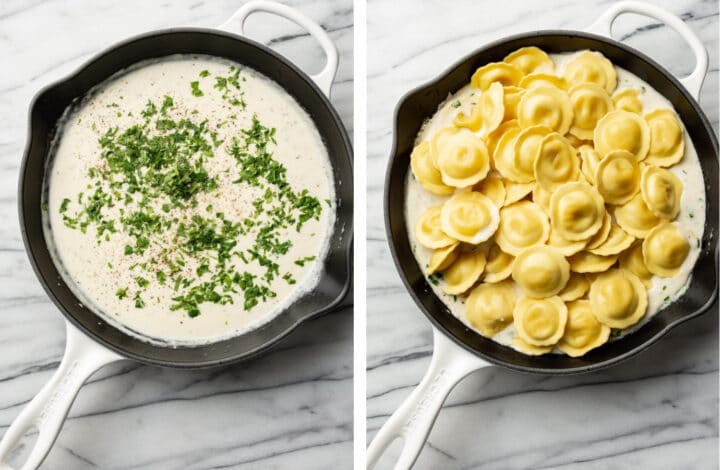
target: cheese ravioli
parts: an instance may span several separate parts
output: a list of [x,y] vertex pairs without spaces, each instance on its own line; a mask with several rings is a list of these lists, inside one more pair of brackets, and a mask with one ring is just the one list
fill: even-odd
[[599,322],[611,328],[626,328],[635,324],[645,315],[648,303],[646,290],[639,278],[630,272],[619,269],[612,269],[598,275],[590,287],[589,296],[592,312]]

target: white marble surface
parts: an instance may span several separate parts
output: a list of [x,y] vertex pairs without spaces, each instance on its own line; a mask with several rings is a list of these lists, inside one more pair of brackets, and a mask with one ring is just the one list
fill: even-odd
[[[467,378],[451,394],[418,461],[417,469],[712,469],[718,466],[718,310],[716,304],[706,316],[681,326],[647,352],[622,365],[595,374],[560,378],[517,374],[498,368],[481,371]],[[434,77],[475,48],[506,35],[537,29],[583,29],[613,2],[605,1],[512,1],[498,2],[469,0],[449,2],[400,0],[394,2],[370,0],[368,6],[368,215],[368,371],[367,390],[368,440],[418,383],[429,363],[431,351],[431,327],[406,293],[390,259],[382,217],[382,186],[391,140],[391,115],[401,94]],[[718,5],[717,1],[665,0],[655,2],[682,16],[700,36],[710,53],[710,70],[699,101],[716,129],[718,124]],[[618,19],[615,33],[680,75],[688,72],[693,64],[688,50],[669,29],[636,17]]]
[[[48,469],[131,468],[174,469],[245,468],[331,469],[350,468],[352,457],[352,311],[348,310],[313,321],[294,333],[273,352],[248,364],[208,371],[172,371],[129,363],[100,372],[82,389],[61,434],[43,467]],[[16,213],[16,179],[25,140],[28,103],[41,86],[70,72],[96,52],[125,37],[159,28],[183,25],[212,26],[222,23],[243,0],[150,2],[142,0],[100,1],[60,0],[49,1],[3,0],[0,4],[0,56],[3,66],[0,75],[0,314],[0,434],[51,375],[58,364],[64,345],[63,317],[49,301],[32,272],[23,249]],[[327,28],[340,49],[340,69],[333,91],[333,101],[347,126],[352,127],[352,2],[288,0]],[[319,70],[323,62],[321,50],[293,24],[259,15],[248,23],[248,32],[312,71]]]

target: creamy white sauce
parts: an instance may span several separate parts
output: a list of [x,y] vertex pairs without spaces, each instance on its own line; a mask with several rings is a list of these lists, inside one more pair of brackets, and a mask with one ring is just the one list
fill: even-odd
[[[669,169],[683,184],[680,213],[674,222],[690,244],[690,251],[678,275],[668,278],[653,276],[652,286],[648,291],[648,308],[645,317],[635,325],[622,331],[620,335],[609,338],[613,341],[640,328],[656,313],[683,294],[688,287],[690,274],[698,258],[705,224],[705,193],[703,176],[697,153],[687,131],[684,131],[685,153],[682,161]],[[415,224],[422,213],[430,207],[443,204],[450,196],[437,196],[424,189],[408,170],[406,186],[405,220],[413,251],[419,266],[424,270],[433,252],[414,241]],[[425,123],[417,137],[416,142],[429,141],[434,133],[443,128],[453,125],[453,120],[459,112],[469,113],[471,107],[481,92],[468,84],[450,96],[440,105],[436,114]],[[669,101],[640,78],[628,71],[615,65],[617,76],[617,90],[628,88],[637,88],[644,90],[640,96],[644,114],[659,108],[674,109]],[[447,306],[454,315],[470,328],[477,331],[465,317],[465,297],[445,294],[442,289],[442,284],[436,285],[431,284],[434,292]],[[491,338],[496,342],[512,347],[512,340],[517,334],[512,324]],[[561,76],[566,62],[582,51],[572,53],[550,54],[556,66],[556,74]]]
[[[310,117],[284,89],[258,72],[226,60],[205,56],[178,55],[140,64],[118,74],[92,92],[81,104],[66,115],[48,171],[46,236],[65,280],[82,301],[112,324],[147,341],[173,345],[192,345],[221,340],[256,328],[272,319],[318,282],[334,221],[334,189],[328,155],[319,133]],[[143,294],[146,306],[136,309],[131,299],[120,299],[114,294],[119,287],[134,285],[138,272],[130,268],[137,259],[124,254],[123,247],[135,240],[120,231],[111,235],[109,241],[98,243],[93,226],[84,234],[65,225],[59,210],[64,198],[74,199],[92,180],[88,175],[88,169],[99,164],[101,149],[97,139],[113,126],[123,129],[137,123],[148,100],[161,104],[165,95],[172,97],[174,104],[167,117],[177,120],[185,116],[198,123],[207,118],[209,126],[224,143],[214,150],[215,156],[205,165],[210,175],[217,178],[219,189],[198,195],[197,209],[172,209],[170,216],[185,213],[205,214],[206,206],[212,204],[212,212],[223,212],[228,220],[239,221],[253,213],[252,201],[262,194],[262,190],[245,183],[233,183],[239,173],[235,158],[227,151],[233,137],[251,126],[254,114],[265,127],[276,128],[276,145],[272,146],[273,158],[287,168],[287,180],[295,191],[306,189],[321,201],[323,209],[319,220],[309,220],[299,233],[294,228],[281,230],[282,239],[292,241],[290,251],[278,260],[280,273],[290,273],[297,283],[292,286],[278,276],[270,285],[277,295],[247,311],[243,307],[242,292],[233,295],[233,304],[224,305],[202,302],[200,316],[191,319],[183,310],[170,311],[171,297],[177,295],[172,286],[152,281]],[[227,76],[230,65],[240,68],[246,109],[231,105],[214,86],[216,76]],[[235,257],[232,262],[240,269],[261,276],[265,271],[256,263],[245,264]],[[239,249],[251,248],[255,235],[241,235],[237,240]],[[195,277],[198,265],[190,259],[185,267],[186,276]],[[190,84],[197,80],[204,96],[193,96]],[[313,256],[317,259],[302,266],[295,264],[295,260]],[[103,209],[105,214],[118,215],[116,207]],[[208,70],[209,77],[198,77],[202,70]]]

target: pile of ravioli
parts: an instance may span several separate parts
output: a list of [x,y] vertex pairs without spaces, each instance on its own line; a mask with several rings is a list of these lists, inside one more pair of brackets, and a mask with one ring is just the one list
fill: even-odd
[[509,54],[503,61],[482,66],[471,76],[472,93],[444,107],[454,114],[452,126],[438,130],[416,146],[411,155],[412,173],[425,190],[447,198],[443,204],[429,208],[416,222],[416,242],[434,251],[426,267],[427,274],[442,277],[442,288],[448,295],[465,296],[466,319],[482,334],[490,338],[514,323],[513,347],[526,354],[539,355],[556,349],[575,358],[607,342],[612,330],[627,329],[645,317],[653,276],[670,277],[677,275],[689,252],[689,244],[672,221],[679,215],[683,183],[668,169],[682,160],[684,153],[683,127],[672,109],[657,109],[643,114],[640,89],[617,89],[617,74],[612,62],[599,53],[586,50],[572,57],[557,75],[553,60],[538,47],[526,47]]

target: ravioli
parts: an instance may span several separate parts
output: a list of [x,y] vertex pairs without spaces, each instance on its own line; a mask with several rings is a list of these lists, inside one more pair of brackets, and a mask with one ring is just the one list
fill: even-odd
[[516,293],[511,281],[501,281],[495,284],[481,284],[472,289],[466,302],[466,316],[470,324],[486,336],[491,337],[503,330],[513,322],[513,312],[516,301]]
[[685,227],[674,222],[688,201],[678,173],[686,168],[669,169],[684,158],[686,129],[673,109],[654,109],[655,95],[623,75],[620,84],[615,66],[601,53],[584,50],[557,63],[538,47],[522,47],[499,61],[476,68],[469,85],[448,99],[421,133],[410,159],[415,180],[408,183],[441,197],[420,198],[421,208],[441,199],[444,205],[431,207],[417,219],[415,230],[426,274],[442,273],[438,285],[448,296],[461,296],[449,306],[459,308],[464,321],[481,334],[531,357],[555,352],[578,358],[610,341],[611,331],[631,328],[648,314],[648,292],[656,277],[673,277],[682,274],[691,249]]
[[494,167],[506,181],[512,180],[513,182],[517,178],[514,160],[514,148],[517,137],[522,130],[518,127],[511,126],[498,139],[493,155],[493,161]]
[[461,188],[474,185],[486,177],[490,169],[490,158],[484,142],[469,130],[465,129],[458,129],[454,132],[449,134],[436,144],[437,150],[436,165],[441,174],[442,182],[446,185]]
[[512,204],[521,200],[531,193],[534,185],[534,183],[517,183],[513,181],[506,180],[505,186],[506,190],[506,196],[504,205],[507,206]]
[[544,73],[532,73],[534,74],[527,75],[522,78],[519,83],[519,87],[526,89],[542,86],[549,86],[558,88],[564,90],[568,90],[568,82],[563,78],[555,75]]
[[608,212],[606,212],[603,218],[603,223],[599,231],[587,241],[586,246],[588,250],[591,250],[597,248],[605,242],[608,238],[612,227],[612,218]]
[[554,345],[546,346],[537,346],[531,345],[524,341],[519,336],[515,336],[512,340],[512,344],[515,349],[523,353],[528,355],[535,356],[541,355],[549,353],[554,349]]
[[645,120],[649,127],[651,137],[649,151],[646,163],[663,167],[668,167],[680,162],[684,154],[684,134],[683,129],[675,113],[669,109],[657,109],[645,115]]
[[675,219],[679,213],[681,208],[681,199],[683,190],[683,186],[680,180],[671,172],[666,169],[653,166],[647,166],[642,170],[641,185],[640,183],[642,198],[647,207],[656,217],[664,219]]
[[541,71],[546,72],[554,72],[554,63],[546,53],[537,47],[531,46],[529,47],[523,47],[507,55],[503,61],[516,67],[522,74],[526,75]]
[[482,280],[487,283],[496,283],[504,280],[511,276],[512,266],[514,260],[513,256],[502,251],[498,244],[493,244],[488,251],[487,260]]
[[608,256],[596,255],[588,251],[582,251],[568,258],[571,271],[578,273],[600,273],[606,271],[615,264],[618,258],[618,255],[610,255]]
[[564,288],[568,281],[570,274],[570,265],[562,254],[554,248],[546,245],[539,245],[525,250],[515,258],[512,268],[512,277],[526,296],[536,298],[544,298],[554,296]]
[[506,194],[505,186],[501,177],[494,173],[491,173],[482,181],[474,186],[473,190],[482,194],[491,200],[498,208],[504,205]]
[[563,301],[568,302],[579,299],[585,295],[588,291],[590,286],[590,282],[585,274],[572,272],[565,287],[558,295]]
[[620,255],[619,262],[619,267],[636,275],[648,289],[652,287],[652,280],[653,274],[646,267],[642,251],[642,240],[638,240],[629,248]]
[[590,287],[589,296],[592,312],[599,322],[611,328],[627,328],[635,324],[643,318],[646,312],[648,304],[646,289],[638,277],[628,271],[617,269],[613,269],[598,275]]
[[429,261],[426,271],[428,275],[434,274],[436,272],[445,270],[456,260],[459,255],[459,251],[458,248],[460,244],[459,242],[454,242],[454,243],[445,247],[434,250]]
[[606,203],[615,204],[622,204],[626,203],[639,192],[640,188],[641,172],[640,167],[634,155],[629,152],[622,150],[616,150],[607,154],[598,164],[595,177],[595,181],[598,191]]
[[601,160],[601,155],[590,145],[581,145],[578,149],[581,161],[581,171],[590,184],[596,184],[595,175],[599,164]]
[[664,220],[656,216],[648,207],[644,201],[641,194],[637,194],[630,201],[623,205],[615,207],[614,216],[617,224],[627,232],[637,238],[645,238],[649,231]]
[[496,242],[504,252],[516,256],[526,249],[538,245],[543,245],[549,236],[550,226],[547,216],[536,204],[528,201],[521,201],[500,209],[500,222],[495,237]]
[[598,122],[594,130],[594,143],[596,149],[603,157],[615,150],[624,150],[631,153],[639,163],[647,157],[650,146],[650,128],[644,119],[637,114],[621,110],[614,110],[602,117]]
[[455,188],[445,185],[442,180],[440,173],[432,162],[430,154],[430,142],[422,142],[415,147],[411,154],[411,168],[413,173],[420,184],[427,190],[438,195],[448,195],[453,193]]
[[567,92],[556,87],[550,86],[539,86],[530,88],[526,91],[518,103],[517,114],[518,121],[521,128],[525,128],[538,125],[547,127],[552,131],[564,134],[568,131],[573,119],[573,114],[572,105]]
[[588,241],[586,240],[570,241],[563,238],[554,231],[551,226],[550,235],[546,244],[556,249],[564,256],[571,256],[581,251],[586,248]]
[[598,52],[584,51],[575,57],[567,63],[564,70],[563,77],[570,83],[576,84],[581,83],[588,83],[597,85],[605,89],[607,93],[612,93],[617,84],[617,74],[613,65],[608,59]]
[[609,112],[613,110],[613,103],[607,91],[602,87],[593,83],[581,83],[570,88],[568,92],[573,109],[573,120],[569,132],[580,139],[592,139],[594,134],[594,130],[599,120]]
[[503,88],[503,101],[504,113],[503,120],[505,121],[517,119],[517,107],[520,100],[525,93],[525,89],[514,86],[507,86]]
[[567,240],[574,241],[588,239],[597,233],[602,226],[605,210],[603,199],[594,187],[586,183],[578,182],[572,182],[560,186],[551,197],[550,218],[553,230],[557,231],[558,235]]
[[444,292],[450,295],[461,295],[473,286],[479,279],[483,272],[486,262],[486,256],[483,250],[476,249],[474,250],[461,253],[458,257],[447,269],[443,271],[443,278],[445,282],[443,286]]
[[472,244],[478,244],[489,239],[496,232],[499,222],[499,214],[497,206],[487,197],[480,193],[472,191],[457,193],[444,203],[441,210],[441,227],[443,232],[457,240]]
[[616,255],[629,248],[636,239],[623,230],[617,224],[612,224],[611,229],[607,238],[603,243],[596,247],[588,250],[591,254],[602,256],[607,256]]
[[459,130],[457,127],[451,126],[438,130],[432,137],[430,141],[430,154],[432,163],[435,168],[438,169],[438,158],[444,145],[448,139],[455,135]]
[[615,109],[618,109],[639,114],[642,112],[642,102],[640,98],[641,89],[627,88],[615,92],[612,96],[612,99]]
[[495,163],[494,163],[496,151],[500,140],[505,134],[511,130],[519,133],[520,129],[516,119],[512,119],[504,122],[486,136],[485,140],[488,151],[491,157],[491,166],[495,167]]
[[550,203],[551,193],[543,189],[541,185],[537,182],[533,185],[532,194],[532,201],[542,208],[545,213],[549,215],[550,209]]
[[642,244],[642,251],[644,263],[648,271],[660,277],[672,277],[678,274],[689,252],[689,244],[685,237],[682,236],[676,225],[669,223],[664,223],[657,226],[650,231]]
[[576,300],[566,304],[568,312],[567,315],[567,321],[564,333],[557,345],[558,349],[572,357],[579,357],[607,342],[610,334],[611,328],[599,322],[593,313],[591,302],[587,300]]
[[503,62],[494,62],[481,67],[477,69],[471,78],[471,83],[472,87],[482,90],[488,89],[492,83],[497,82],[504,86],[514,86],[518,84],[523,74],[516,66]]
[[592,139],[581,139],[577,137],[570,133],[569,133],[564,136],[571,144],[574,148],[578,149],[582,146],[588,146],[593,147],[593,143]]
[[513,322],[519,338],[531,346],[550,346],[556,344],[564,332],[568,314],[566,305],[558,296],[539,299],[524,297],[516,302],[513,314]]
[[545,191],[554,192],[557,188],[566,183],[578,180],[579,176],[579,160],[577,156],[576,151],[569,141],[557,133],[550,133],[543,138],[537,151],[534,164],[534,175],[536,180]]
[[542,126],[532,126],[521,130],[515,139],[512,165],[506,170],[507,178],[520,183],[532,183],[535,179],[535,174],[534,167],[535,163],[541,143],[545,137],[551,132],[549,128]]
[[455,117],[454,124],[459,127],[467,128],[473,132],[482,131],[485,135],[497,128],[503,120],[505,111],[504,108],[503,87],[500,83],[494,82],[483,92],[477,100],[477,104],[472,106],[470,116],[461,112]]
[[435,249],[443,248],[452,245],[457,241],[443,232],[441,225],[441,214],[442,206],[434,206],[429,208],[421,215],[416,224],[415,235],[416,240],[423,246],[428,248]]

